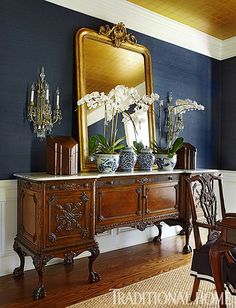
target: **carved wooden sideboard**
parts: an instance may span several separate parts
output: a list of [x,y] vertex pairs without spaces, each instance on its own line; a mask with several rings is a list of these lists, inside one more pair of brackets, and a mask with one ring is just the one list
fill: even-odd
[[44,173],[26,174],[16,174],[18,181],[18,213],[17,234],[14,244],[14,248],[20,259],[20,266],[14,270],[14,276],[22,276],[24,272],[24,259],[26,255],[31,256],[39,279],[38,284],[33,293],[33,299],[39,299],[46,296],[44,285],[43,274],[47,262],[53,258],[58,257],[64,259],[65,264],[73,263],[74,257],[87,250],[92,254],[89,258],[89,282],[96,282],[100,280],[99,274],[94,271],[93,264],[99,253],[99,247],[95,240],[95,234],[110,229],[123,226],[136,227],[140,230],[144,230],[148,225],[156,225],[159,231],[153,241],[160,242],[161,238],[161,221],[165,221],[169,225],[181,225],[186,235],[186,243],[183,249],[183,253],[192,252],[189,243],[189,235],[191,231],[190,215],[186,190],[185,179],[193,174],[206,173],[214,173],[214,170],[175,170],[171,172],[159,171],[146,172],[138,171],[127,173],[118,172],[114,175],[106,175],[94,172],[88,173],[83,173],[73,176],[52,176]]

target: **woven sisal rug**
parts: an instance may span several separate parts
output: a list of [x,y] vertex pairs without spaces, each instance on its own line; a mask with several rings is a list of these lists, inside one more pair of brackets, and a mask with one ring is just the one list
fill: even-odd
[[[131,307],[138,308],[168,307],[172,308],[193,307],[200,307],[204,308],[215,307],[219,307],[214,284],[206,281],[201,281],[197,298],[193,303],[189,301],[192,289],[194,278],[190,276],[189,271],[189,265],[188,265],[156,276],[128,286],[120,289],[109,290],[110,292],[79,303],[69,307],[72,308],[109,308],[116,307],[127,308]],[[236,308],[236,296],[231,295],[226,291],[227,308]]]

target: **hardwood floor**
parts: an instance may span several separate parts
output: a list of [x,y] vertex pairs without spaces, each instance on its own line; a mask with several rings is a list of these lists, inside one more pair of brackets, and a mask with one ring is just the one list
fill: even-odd
[[95,263],[95,270],[103,277],[100,282],[93,284],[89,284],[87,278],[88,274],[87,267],[88,262],[86,258],[76,260],[74,264],[65,266],[61,263],[47,267],[45,274],[45,281],[47,298],[37,301],[32,301],[32,292],[37,283],[37,275],[34,270],[26,271],[23,277],[17,279],[10,275],[0,277],[0,307],[35,307],[60,308],[106,293],[113,288],[120,288],[125,286],[142,280],[189,263],[191,259],[191,254],[183,255],[182,250],[185,238],[182,235],[161,240],[163,244],[159,245],[152,242],[127,248],[101,254]]

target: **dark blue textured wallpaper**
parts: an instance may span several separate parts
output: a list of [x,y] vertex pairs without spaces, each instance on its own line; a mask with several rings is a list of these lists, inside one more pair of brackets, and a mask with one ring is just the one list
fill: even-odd
[[[0,155],[0,179],[6,179],[11,178],[14,172],[45,171],[45,143],[39,141],[34,137],[30,125],[26,119],[26,111],[28,87],[37,79],[40,67],[44,64],[47,80],[54,91],[58,85],[61,91],[61,98],[63,118],[61,125],[54,128],[53,135],[76,135],[77,131],[76,115],[75,90],[74,36],[77,29],[83,27],[98,29],[104,21],[57,6],[42,0],[0,0],[0,38],[1,42],[0,55],[0,134],[1,138]],[[168,91],[172,91],[174,98],[191,98],[203,104],[207,109],[203,112],[194,112],[186,114],[184,136],[185,140],[196,146],[198,150],[198,167],[218,167],[219,159],[219,129],[220,87],[220,62],[207,57],[130,30],[137,38],[139,43],[145,45],[150,51],[152,56],[154,89],[164,97]]]

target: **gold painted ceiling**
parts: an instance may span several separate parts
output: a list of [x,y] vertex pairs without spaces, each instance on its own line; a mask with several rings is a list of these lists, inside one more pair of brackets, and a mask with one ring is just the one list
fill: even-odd
[[223,40],[231,37],[236,36],[236,0],[127,0],[130,2],[169,18],[194,28],[215,37]]

